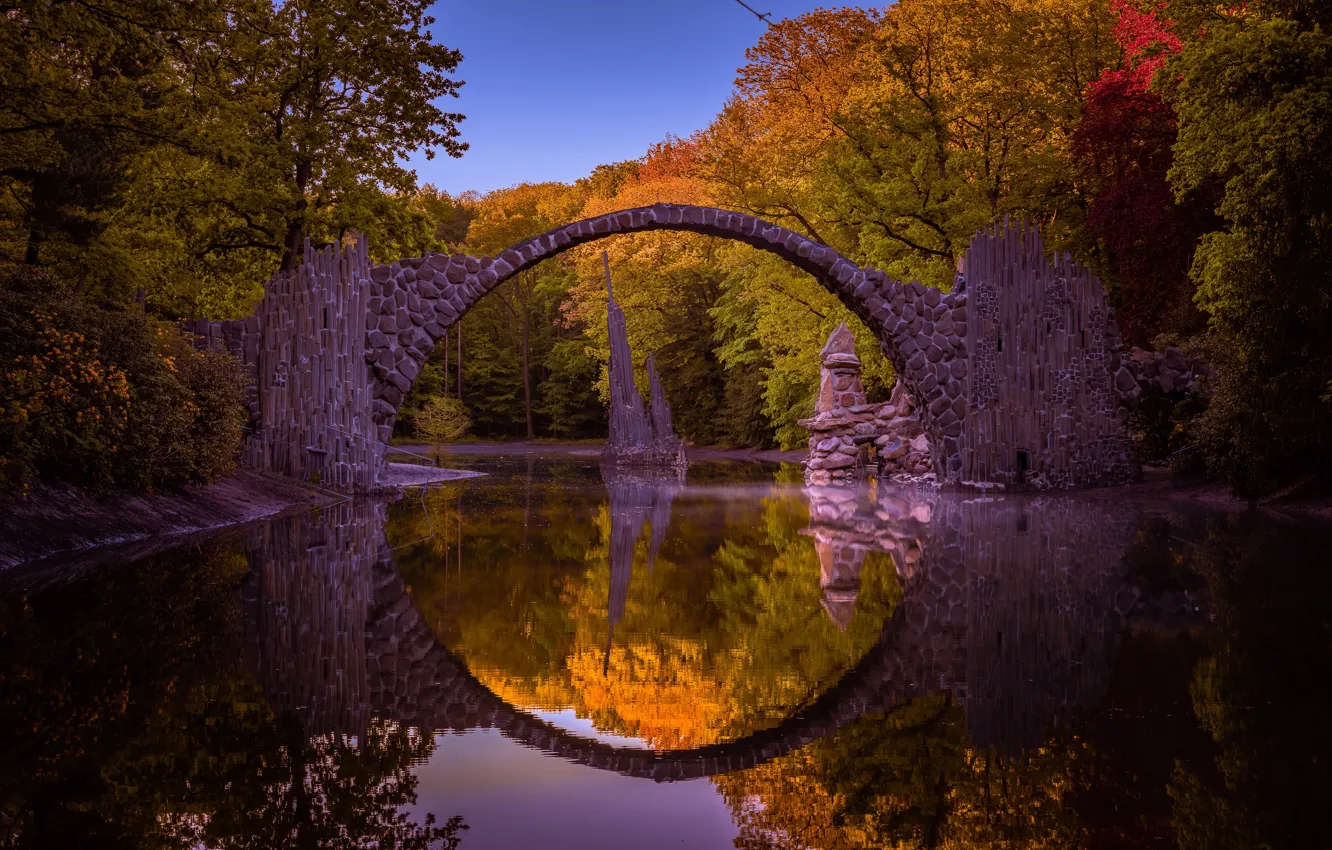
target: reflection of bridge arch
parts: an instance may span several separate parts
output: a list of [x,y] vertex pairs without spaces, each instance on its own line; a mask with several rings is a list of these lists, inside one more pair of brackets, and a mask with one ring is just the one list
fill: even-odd
[[[372,268],[366,355],[375,373],[374,416],[382,434],[390,433],[398,408],[437,342],[481,297],[520,272],[577,246],[610,236],[663,230],[687,232],[739,241],[782,258],[811,275],[866,323],[914,398],[919,399],[923,425],[935,446],[956,448],[964,417],[963,385],[966,369],[966,324],[960,312],[955,325],[952,311],[963,310],[966,298],[922,286],[891,281],[882,271],[860,268],[832,248],[780,226],[746,214],[699,206],[659,204],[606,214],[566,225],[516,244],[490,259],[437,253]],[[945,476],[945,452],[936,452],[938,474]]]
[[407,591],[396,574],[384,574],[385,582],[376,589],[376,617],[368,645],[369,701],[373,712],[422,729],[445,730],[494,729],[517,742],[576,763],[631,776],[666,781],[712,776],[754,766],[782,756],[830,734],[865,714],[885,710],[920,693],[925,671],[909,669],[910,653],[900,652],[911,619],[901,607],[887,624],[877,644],[831,688],[775,726],[726,743],[665,752],[619,747],[568,732],[504,701],[473,676],[464,662],[437,642],[424,618],[411,603],[403,604]]
[[275,708],[301,713],[312,730],[356,732],[374,715],[428,730],[493,728],[516,741],[565,759],[633,776],[666,781],[711,775],[770,761],[862,718],[927,694],[947,692],[965,709],[974,743],[1013,748],[1040,743],[1048,721],[1067,718],[1100,694],[1125,617],[1138,608],[1139,591],[1124,578],[1123,557],[1139,524],[1137,509],[1109,502],[1016,499],[970,502],[934,494],[884,494],[875,499],[811,490],[811,535],[829,547],[902,552],[903,541],[912,541],[917,559],[898,558],[903,599],[875,645],[836,685],[776,726],[731,742],[688,750],[661,752],[621,748],[569,733],[504,702],[475,678],[463,662],[440,644],[402,586],[385,539],[383,506],[350,503],[337,507],[335,521],[292,518],[284,531],[265,530],[249,595],[252,662]]

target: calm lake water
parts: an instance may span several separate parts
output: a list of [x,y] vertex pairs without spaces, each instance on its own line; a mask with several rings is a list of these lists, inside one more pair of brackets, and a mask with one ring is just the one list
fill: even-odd
[[686,483],[602,475],[590,456],[462,457],[456,463],[490,473],[388,502],[349,502],[160,553],[0,575],[0,847],[862,848],[869,847],[1305,848],[1331,846],[1332,746],[1326,691],[1332,668],[1332,528],[1316,523],[1133,502],[1110,494],[983,499],[889,487],[803,489],[797,467],[735,463],[695,464]]

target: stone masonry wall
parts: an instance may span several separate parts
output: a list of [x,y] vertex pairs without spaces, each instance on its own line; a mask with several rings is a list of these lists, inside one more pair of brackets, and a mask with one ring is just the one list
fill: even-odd
[[[524,241],[492,257],[434,254],[371,268],[364,314],[364,357],[372,371],[373,436],[387,444],[401,403],[439,339],[477,300],[514,275],[574,247],[613,235],[660,230],[684,231],[740,241],[780,257],[813,276],[864,322],[878,341],[919,413],[937,480],[945,485],[1015,481],[1018,449],[1039,459],[1039,475],[1029,476],[1028,486],[1078,487],[1120,483],[1136,476],[1136,463],[1119,419],[1119,397],[1110,364],[1120,344],[1099,281],[1062,258],[1051,267],[1036,233],[1007,227],[976,238],[967,259],[968,287],[982,300],[975,303],[965,287],[948,294],[917,283],[892,282],[883,271],[861,268],[824,244],[753,216],[705,207],[659,204],[578,221]],[[1053,349],[1036,342],[1020,350],[1033,352],[1031,361],[1005,359],[1005,373],[985,371],[973,382],[971,368],[999,368],[986,354],[998,338],[978,326],[998,318],[1035,341],[1047,322],[1058,326],[1064,361],[1057,368],[1042,352]],[[221,332],[244,352],[253,333],[248,324]],[[1000,447],[999,455],[977,459],[989,443]],[[994,263],[970,256],[979,250]],[[1058,379],[1046,388],[1053,367]],[[1028,378],[1040,375],[1040,389]]]

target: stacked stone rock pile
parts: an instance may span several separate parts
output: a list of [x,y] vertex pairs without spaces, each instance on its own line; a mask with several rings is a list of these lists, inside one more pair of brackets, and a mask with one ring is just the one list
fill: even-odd
[[1179,348],[1169,347],[1159,353],[1135,347],[1125,354],[1121,354],[1115,377],[1115,387],[1125,410],[1136,409],[1143,397],[1157,393],[1196,392],[1201,390],[1209,375],[1207,365],[1199,359],[1187,357]]
[[923,476],[931,471],[930,445],[915,409],[915,404],[899,381],[888,402],[868,404],[860,374],[862,365],[855,353],[854,336],[843,323],[830,336],[821,354],[821,378],[814,417],[798,422],[811,432],[805,477],[808,483],[821,484],[855,480],[863,476],[870,446],[874,448],[882,475],[905,473]]

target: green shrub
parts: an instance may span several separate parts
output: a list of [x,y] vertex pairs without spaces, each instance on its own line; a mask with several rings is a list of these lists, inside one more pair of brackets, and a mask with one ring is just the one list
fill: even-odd
[[134,311],[88,304],[46,270],[25,266],[0,267],[0,477],[13,484],[39,477],[101,488],[117,486],[143,490],[213,480],[233,469],[245,416],[240,365],[229,355],[216,352],[196,353],[175,329]]

